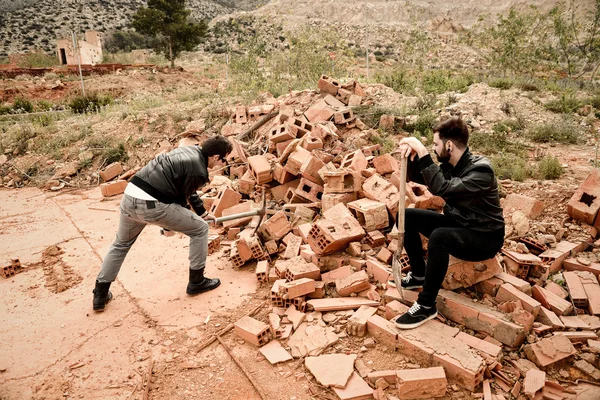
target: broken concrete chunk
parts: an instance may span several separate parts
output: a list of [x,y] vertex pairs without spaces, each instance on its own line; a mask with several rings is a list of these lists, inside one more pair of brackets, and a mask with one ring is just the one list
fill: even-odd
[[315,357],[307,357],[305,360],[305,365],[310,372],[314,375],[316,380],[322,385],[326,387],[330,387],[345,388],[354,369],[354,363],[357,356],[354,354],[350,355],[340,354],[329,354]]

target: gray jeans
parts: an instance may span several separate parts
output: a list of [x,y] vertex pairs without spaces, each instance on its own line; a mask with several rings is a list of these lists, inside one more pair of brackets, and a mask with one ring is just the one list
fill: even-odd
[[116,278],[127,254],[141,232],[147,224],[157,225],[163,228],[183,233],[190,237],[189,255],[190,269],[199,270],[205,267],[208,250],[208,238],[209,226],[203,219],[193,212],[177,204],[167,204],[156,201],[141,200],[124,194],[120,206],[120,219],[116,238],[103,261],[100,273],[96,279],[100,282],[113,282]]

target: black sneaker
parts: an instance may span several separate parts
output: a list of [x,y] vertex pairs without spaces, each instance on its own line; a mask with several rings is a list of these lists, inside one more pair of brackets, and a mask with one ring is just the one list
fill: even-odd
[[[412,272],[409,271],[405,277],[401,279],[401,287],[404,289],[408,289],[406,290],[413,289],[422,288],[424,284],[424,279],[416,279],[416,278],[412,276]],[[391,287],[397,287],[397,286],[394,280],[389,280],[387,284]]]
[[415,302],[408,312],[400,316],[394,321],[396,326],[401,329],[411,329],[415,328],[436,317],[438,313],[435,305],[430,308],[425,308],[416,302]]

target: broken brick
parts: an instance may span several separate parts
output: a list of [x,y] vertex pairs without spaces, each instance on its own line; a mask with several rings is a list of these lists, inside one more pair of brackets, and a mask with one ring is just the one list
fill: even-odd
[[540,201],[534,198],[518,194],[509,194],[503,202],[503,210],[505,214],[510,213],[516,210],[520,210],[530,219],[535,219],[541,215],[544,210],[544,204]]
[[213,203],[209,211],[213,215],[216,217],[221,217],[224,210],[232,207],[238,204],[242,198],[241,194],[238,193],[228,187],[224,186],[219,192],[217,199]]
[[541,305],[537,300],[528,296],[510,284],[506,283],[499,287],[496,297],[496,301],[503,302],[515,300],[520,300],[522,304],[524,309],[529,312],[535,317],[538,313]]
[[111,164],[110,164],[99,173],[100,176],[103,181],[106,182],[116,177],[124,171],[120,162],[115,162]]
[[361,337],[365,336],[367,329],[367,320],[371,317],[377,312],[377,308],[365,306],[361,306],[348,320],[346,327],[348,334]]
[[346,277],[335,280],[336,286],[336,290],[340,296],[349,296],[350,294],[359,292],[370,288],[369,278],[367,274],[363,269],[350,275]]
[[365,198],[350,202],[346,205],[366,231],[371,231],[388,228],[389,224],[388,216],[388,212],[385,204],[371,199]]
[[495,257],[479,262],[470,262],[461,260],[451,256],[449,262],[448,271],[444,279],[443,286],[444,289],[455,290],[453,289],[468,287],[494,276],[502,271],[501,267]]
[[600,210],[600,170],[594,168],[585,180],[575,192],[567,204],[567,214],[574,219],[584,222],[589,225],[593,225],[599,210]]
[[396,371],[397,375],[396,386],[398,390],[398,394],[401,399],[424,399],[441,397],[445,396],[447,381],[443,367],[433,367],[431,368],[424,368],[401,370]]
[[271,340],[272,336],[269,325],[254,319],[248,316],[244,316],[239,320],[235,322],[234,327],[235,333],[243,339],[257,346],[261,346],[267,343]]
[[128,183],[126,180],[116,180],[118,181],[104,183],[100,184],[101,193],[103,197],[111,197],[120,194],[124,193],[126,187]]
[[576,351],[571,342],[566,336],[553,336],[542,340],[535,343],[526,345],[523,349],[528,359],[534,362],[540,367],[545,367],[570,356],[576,353]]

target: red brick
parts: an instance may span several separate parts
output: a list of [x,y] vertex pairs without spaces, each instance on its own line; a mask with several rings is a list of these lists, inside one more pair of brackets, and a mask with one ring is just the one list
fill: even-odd
[[100,184],[101,194],[102,192],[103,197],[109,197],[124,193],[126,187],[128,183],[126,180],[117,180],[117,181],[105,183]]
[[481,262],[470,262],[461,260],[451,256],[449,262],[448,271],[446,274],[443,284],[443,288],[452,290],[455,289],[468,287],[494,276],[501,272],[502,270],[496,258],[495,257]]
[[239,185],[239,189],[240,193],[246,194],[250,194],[254,192],[256,186],[256,182],[251,172],[249,170],[244,173],[244,174],[240,180],[238,181]]
[[524,309],[529,312],[535,317],[538,313],[541,305],[537,300],[528,296],[510,284],[506,283],[499,287],[496,297],[496,300],[500,302],[510,301],[515,300],[520,300],[523,305]]
[[325,297],[325,283],[321,281],[315,281],[315,291],[311,293],[310,293],[306,296],[312,299],[321,299]]
[[598,284],[597,278],[591,273],[585,273],[581,272],[577,275],[579,275],[581,283],[588,298],[588,310],[590,314],[595,315],[600,314],[600,287]]
[[564,331],[559,332],[553,332],[553,336],[563,336],[569,339],[573,343],[583,343],[590,339],[594,340],[598,339],[598,335],[591,331],[570,332]]
[[318,171],[326,165],[318,158],[311,154],[307,157],[303,163],[300,168],[300,172],[303,177],[315,183],[320,185],[324,185],[324,181],[319,174]]
[[393,323],[377,315],[374,315],[367,320],[367,330],[370,336],[374,337],[378,342],[384,344],[390,348],[395,349],[396,345],[396,341],[398,330]]
[[373,389],[362,379],[358,373],[354,371],[351,376],[345,388],[344,389],[336,388],[332,388],[340,400],[368,400],[373,398]]
[[297,297],[306,295],[315,291],[315,280],[308,278],[301,278],[299,279],[284,283],[279,286],[279,295],[285,298],[293,299]]
[[286,249],[283,255],[282,254],[282,258],[286,259],[293,258],[299,255],[300,251],[300,247],[302,243],[302,238],[299,237],[292,234],[291,233],[292,236],[288,242]]
[[337,95],[338,91],[340,87],[340,83],[337,81],[325,75],[322,75],[318,82],[318,89],[322,92],[330,94],[334,96]]
[[376,169],[377,173],[384,175],[389,173],[393,173],[395,171],[399,169],[398,163],[396,159],[392,155],[388,154],[384,154],[373,159],[373,164]]
[[593,169],[586,179],[575,192],[567,205],[567,213],[574,219],[582,221],[592,226],[600,209],[600,169]]
[[409,307],[403,304],[396,300],[394,300],[385,305],[385,317],[387,320],[391,320],[391,319],[408,312]]
[[438,308],[443,315],[451,320],[461,324],[470,329],[487,334],[506,345],[512,347],[516,347],[523,343],[528,333],[523,327],[508,320],[504,314],[490,307],[480,303],[474,303],[470,299],[456,293],[442,289],[438,297]]
[[[558,315],[570,314],[572,310],[572,304],[541,287],[536,284],[532,289],[532,293],[533,297],[543,305]],[[525,306],[524,304],[524,308],[527,309]]]
[[347,109],[342,109],[334,113],[334,116],[333,114],[335,124],[338,125],[350,124],[355,121],[356,118],[351,108],[345,108]]
[[347,154],[343,159],[340,166],[341,169],[352,169],[358,172],[360,172],[368,167],[368,162],[365,157],[361,150],[357,150],[357,151]]
[[297,135],[297,130],[292,128],[285,124],[281,124],[273,128],[269,133],[269,140],[273,143],[287,142],[287,141],[295,139]]
[[340,278],[335,281],[336,285],[336,289],[339,295],[344,297],[370,288],[369,279],[367,273],[363,270],[351,274],[349,277]]
[[248,342],[260,347],[261,346],[269,342],[272,338],[272,334],[269,325],[254,319],[248,316],[244,316],[234,324],[234,329],[236,334]]
[[584,309],[588,307],[588,299],[583,286],[577,273],[572,271],[566,271],[562,273],[569,291],[570,295],[575,307]]
[[322,274],[321,277],[322,280],[326,285],[330,283],[334,283],[336,280],[348,277],[353,273],[351,266],[343,266],[326,273]]
[[339,203],[345,204],[346,205],[353,201],[357,199],[357,193],[324,193],[321,200],[321,207],[322,211],[326,211],[330,209]]
[[322,149],[323,147],[323,143],[322,138],[318,137],[316,133],[311,132],[303,137],[299,145],[299,146],[304,148],[310,152],[317,149]]
[[324,212],[324,218],[323,218],[314,223],[309,234],[308,242],[313,250],[319,255],[323,255],[342,250],[351,242],[360,240],[365,236],[365,232],[360,225],[358,221],[354,218],[349,210],[343,204],[339,204]]
[[296,175],[300,174],[301,167],[304,163],[311,155],[309,151],[301,147],[297,146],[293,152],[289,155],[285,163],[284,169],[291,173],[291,174]]
[[293,258],[286,261],[282,261],[278,262],[278,265],[283,265],[285,269],[285,278],[289,281],[297,280],[303,278],[310,278],[316,280],[320,279],[321,277],[320,269],[314,264],[310,262],[308,262],[300,256],[298,256]]
[[238,106],[237,108],[236,106],[235,117],[235,122],[239,124],[243,124],[247,123],[247,116],[246,107],[244,106]]
[[375,248],[381,246],[385,244],[385,236],[378,230],[374,230],[376,231],[369,231],[367,234],[366,238],[367,242],[371,247]]
[[518,194],[509,194],[506,198],[503,203],[503,210],[505,214],[510,213],[516,210],[519,210],[525,213],[526,217],[530,219],[535,219],[541,215],[544,210],[544,204],[540,201],[534,198]]
[[266,157],[262,155],[256,155],[254,156],[248,157],[248,166],[249,170],[252,174],[257,184],[262,184],[270,182],[273,180],[272,168],[270,163]]
[[286,214],[280,210],[270,218],[260,225],[259,232],[263,233],[269,239],[280,240],[292,230],[291,224],[287,218]]
[[[312,123],[324,122],[330,120],[333,116],[335,111],[322,99],[315,103],[304,112],[304,116]],[[319,125],[315,130],[323,129]]]
[[567,299],[569,295],[569,293],[559,285],[552,281],[547,281],[545,282],[544,289],[545,289],[550,292],[563,299]]
[[523,383],[523,393],[530,399],[534,398],[537,392],[538,392],[544,387],[546,379],[546,373],[535,368],[531,368],[526,372],[525,377]]
[[348,208],[367,231],[372,231],[382,229],[387,229],[389,225],[388,212],[385,204],[374,200],[363,198],[349,203],[347,204]]
[[553,328],[560,329],[564,329],[564,325],[557,315],[553,312],[542,306],[536,318],[536,321],[549,326]]
[[316,202],[320,201],[323,195],[323,187],[305,178],[301,178],[300,182],[295,192],[297,195],[311,202]]
[[383,202],[393,216],[397,215],[399,200],[399,196],[398,189],[393,185],[378,174],[375,174],[363,182],[362,188],[368,198],[372,200]]
[[367,273],[373,276],[376,281],[383,284],[387,283],[392,276],[392,272],[390,268],[376,260],[372,258],[368,258],[366,262],[367,269]]
[[106,168],[99,173],[100,176],[103,181],[106,182],[116,177],[124,171],[120,162],[114,162],[106,167]]
[[553,336],[531,344],[529,344],[524,347],[524,351],[528,359],[532,361],[541,367],[545,367],[570,356],[576,353],[576,351],[569,339],[563,336]]
[[531,286],[528,282],[517,277],[503,272],[498,273],[494,276],[501,280],[505,283],[509,283],[511,284],[524,293],[531,296]]
[[277,163],[274,165],[273,172],[273,179],[278,182],[278,183],[283,184],[294,181],[296,178],[296,176],[290,173],[286,170],[284,168],[281,164]]
[[473,336],[469,335],[464,332],[459,332],[456,338],[464,342],[470,347],[483,352],[492,356],[496,358],[500,356],[502,348],[496,345],[477,338]]
[[505,282],[496,276],[491,278],[487,279],[476,284],[475,287],[478,293],[483,293],[488,294],[493,297],[495,297],[498,289]]
[[255,273],[259,282],[267,282],[268,278],[269,267],[268,263],[265,259],[264,261],[258,261],[256,266]]
[[[253,202],[251,201],[246,201],[221,210],[221,216],[227,216],[241,213],[250,211],[258,206]],[[229,228],[236,227],[246,225],[251,222],[253,217],[247,217],[223,222],[223,228]],[[204,207],[207,207],[206,202]],[[208,209],[212,208],[212,206]]]
[[324,188],[325,193],[353,193],[357,192],[361,189],[362,179],[359,172],[351,169],[326,170],[320,169],[320,175],[325,183]]
[[456,383],[473,392],[483,380],[485,362],[479,355],[460,340],[455,337],[459,332],[458,328],[453,328],[433,320],[411,330],[399,330],[398,335],[398,348],[404,355],[416,359],[422,366],[444,366],[448,380],[452,383]]
[[367,321],[377,312],[377,308],[365,306],[361,306],[348,320],[346,327],[348,334],[361,337],[365,336],[367,329]]
[[339,298],[329,298],[309,300],[307,303],[314,308],[315,311],[341,311],[345,310],[356,309],[362,306],[368,306],[375,307],[379,306],[379,302],[366,299],[358,297],[343,297]]
[[221,217],[224,210],[232,207],[238,204],[242,198],[241,194],[238,193],[231,189],[227,187],[223,187],[219,192],[217,198],[212,205],[209,212],[216,217]]
[[423,368],[397,371],[397,375],[396,386],[398,390],[398,394],[401,399],[425,399],[441,397],[445,396],[447,381],[443,367],[433,367],[431,368]]
[[600,263],[592,263],[589,265],[584,265],[579,262],[574,258],[568,258],[563,261],[563,268],[568,271],[582,271],[589,272],[593,274],[598,278],[600,275]]
[[587,245],[586,243],[577,244],[566,241],[562,241],[557,244],[555,248],[544,252],[539,255],[540,258],[544,264],[550,265],[549,272],[553,273],[561,269],[563,261],[568,257],[583,250]]

